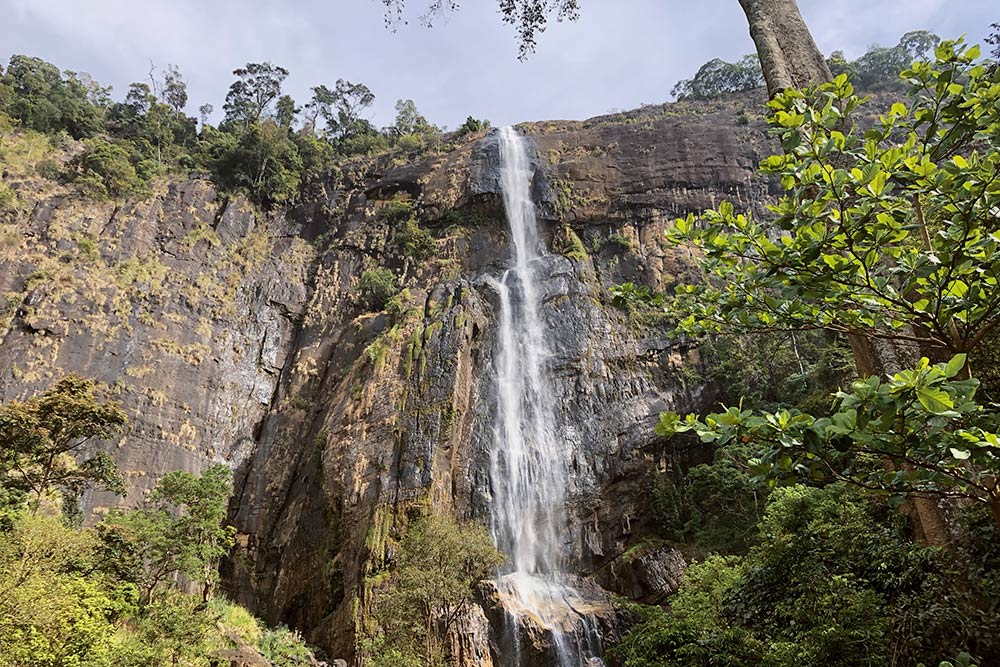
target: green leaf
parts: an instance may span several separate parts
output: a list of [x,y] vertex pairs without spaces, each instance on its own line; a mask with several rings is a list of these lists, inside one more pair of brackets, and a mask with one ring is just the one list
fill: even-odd
[[928,411],[935,414],[939,414],[954,407],[952,400],[945,391],[937,387],[923,386],[919,386],[916,390],[916,396],[923,407]]
[[954,448],[950,448],[949,450],[951,454],[955,459],[961,460],[965,460],[971,457],[971,452],[967,450],[962,450]]
[[953,356],[952,359],[945,365],[945,375],[949,378],[955,377],[958,373],[962,371],[965,366],[967,355],[963,353]]

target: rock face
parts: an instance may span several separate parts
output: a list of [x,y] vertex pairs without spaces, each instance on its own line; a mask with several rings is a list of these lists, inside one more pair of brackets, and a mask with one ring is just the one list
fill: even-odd
[[[133,501],[163,473],[173,469],[198,470],[214,460],[238,461],[252,449],[253,430],[269,408],[281,369],[286,365],[295,328],[307,303],[314,250],[302,237],[302,227],[280,216],[262,220],[242,198],[221,199],[207,181],[190,180],[166,184],[144,203],[122,205],[87,203],[63,188],[53,188],[37,200],[27,219],[4,225],[0,280],[6,312],[0,323],[0,394],[6,400],[25,397],[48,387],[54,378],[71,371],[106,383],[130,416],[130,426],[117,443],[107,443],[130,478]],[[115,502],[114,497],[98,494],[85,500],[93,507]]]
[[[132,478],[132,499],[169,469],[197,470],[213,460],[230,461],[237,473],[231,516],[239,531],[238,552],[223,572],[230,594],[271,621],[286,621],[335,658],[353,659],[355,638],[373,595],[374,576],[390,563],[411,509],[428,506],[484,521],[490,510],[488,451],[492,441],[496,299],[484,278],[501,273],[510,257],[499,193],[497,150],[492,136],[455,141],[447,150],[401,165],[377,161],[348,170],[315,201],[281,215],[260,216],[238,197],[224,201],[202,180],[171,182],[142,204],[94,206],[61,189],[39,195],[29,219],[4,227],[4,267],[0,288],[10,306],[0,354],[0,393],[4,399],[26,396],[68,371],[95,377],[111,386],[133,419],[121,442],[107,443]],[[743,114],[756,100],[736,103],[671,105],[581,122],[534,123],[520,127],[537,145],[538,174],[533,188],[551,252],[543,266],[544,313],[557,338],[550,343],[562,434],[573,450],[568,551],[571,569],[623,595],[654,602],[675,589],[681,566],[676,553],[660,547],[619,563],[644,533],[649,480],[664,456],[651,427],[661,409],[695,409],[705,398],[698,387],[685,386],[677,369],[697,362],[697,350],[666,338],[662,323],[639,320],[610,306],[609,287],[625,280],[669,287],[690,269],[686,251],[666,247],[660,240],[670,219],[729,198],[745,208],[759,209],[769,197],[768,183],[753,180],[754,166],[768,151],[761,124]],[[434,256],[424,261],[404,256],[378,209],[394,197],[407,198],[436,239]],[[501,664],[487,595],[456,643],[465,665]],[[405,289],[392,313],[365,313],[356,295],[358,277],[379,265],[392,269]],[[97,494],[88,503],[96,507],[114,500]]]

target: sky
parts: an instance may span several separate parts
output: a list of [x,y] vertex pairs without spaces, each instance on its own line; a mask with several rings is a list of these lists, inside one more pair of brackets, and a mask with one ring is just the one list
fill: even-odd
[[[395,100],[410,97],[430,122],[454,128],[470,115],[501,125],[533,120],[579,119],[667,100],[674,82],[691,76],[701,64],[717,56],[731,61],[754,50],[738,0],[582,0],[579,21],[552,25],[538,40],[538,50],[525,62],[518,61],[513,29],[500,21],[496,0],[464,0],[460,9],[427,28],[418,19],[429,0],[409,0],[407,22],[390,31],[384,24],[382,0],[0,0],[0,58],[5,63],[15,52],[40,57],[66,69],[88,73],[99,82],[113,86],[115,99],[122,99],[130,82],[146,80],[151,66],[177,65],[188,83],[190,115],[203,103],[215,105],[217,121],[234,69],[248,62],[270,61],[291,71],[284,88],[300,103],[308,101],[310,87],[324,83],[330,87],[340,78],[368,85],[377,98],[369,117],[378,126],[392,124]],[[926,28],[948,39],[965,33],[971,41],[981,41],[1000,17],[996,0],[799,0],[800,9],[824,54],[840,48],[850,59],[862,54],[871,44],[894,45],[905,31]]]

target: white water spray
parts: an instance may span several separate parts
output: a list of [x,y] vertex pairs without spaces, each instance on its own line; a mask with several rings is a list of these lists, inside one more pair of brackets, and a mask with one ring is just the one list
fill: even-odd
[[601,649],[592,632],[579,633],[574,627],[579,596],[560,576],[563,541],[568,529],[565,519],[570,450],[557,431],[555,402],[547,368],[549,335],[540,314],[541,302],[536,270],[543,253],[539,242],[536,215],[531,193],[533,174],[525,140],[510,126],[498,131],[503,198],[513,244],[513,267],[492,283],[499,295],[499,331],[497,347],[497,413],[495,437],[491,458],[491,476],[494,498],[491,529],[496,545],[511,558],[508,569],[497,582],[515,635],[513,656],[504,656],[505,664],[520,665],[517,634],[522,616],[550,631],[560,667],[590,665]]

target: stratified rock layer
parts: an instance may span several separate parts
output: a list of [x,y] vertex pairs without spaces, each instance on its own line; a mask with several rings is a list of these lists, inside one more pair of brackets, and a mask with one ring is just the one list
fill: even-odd
[[[428,506],[483,521],[490,510],[488,450],[492,442],[496,300],[485,277],[499,275],[510,256],[500,202],[495,139],[481,135],[458,140],[438,154],[398,165],[387,159],[357,164],[300,207],[279,215],[259,215],[241,198],[222,199],[205,180],[172,181],[143,203],[91,205],[63,187],[34,192],[31,216],[5,226],[0,284],[8,309],[0,352],[0,395],[5,399],[27,396],[69,371],[107,382],[132,418],[119,442],[107,444],[130,476],[132,500],[170,469],[198,470],[213,460],[229,461],[237,472],[232,512],[240,548],[224,571],[229,592],[267,618],[297,626],[334,657],[351,659],[363,612],[371,604],[375,574],[389,565],[411,509]],[[549,344],[561,433],[573,450],[567,550],[570,568],[624,595],[655,602],[677,587],[678,555],[660,547],[612,567],[644,533],[650,475],[666,463],[652,428],[659,410],[695,408],[705,398],[698,387],[685,386],[677,369],[697,362],[697,350],[666,338],[664,322],[640,320],[610,306],[609,287],[626,280],[668,288],[690,270],[688,252],[663,245],[662,234],[672,218],[730,199],[743,208],[759,209],[769,197],[768,183],[753,180],[754,167],[767,149],[761,122],[746,117],[747,102],[673,105],[585,121],[524,124],[520,129],[536,142],[538,173],[533,189],[551,253],[542,263],[543,314],[556,337]],[[402,255],[378,209],[395,196],[409,199],[437,242],[433,257],[422,261]],[[358,276],[379,265],[392,269],[406,288],[392,314],[364,312],[357,297]],[[485,625],[489,603],[467,618],[468,633],[455,641],[465,664],[481,664],[499,646]],[[99,494],[87,499],[92,508],[115,499]]]

